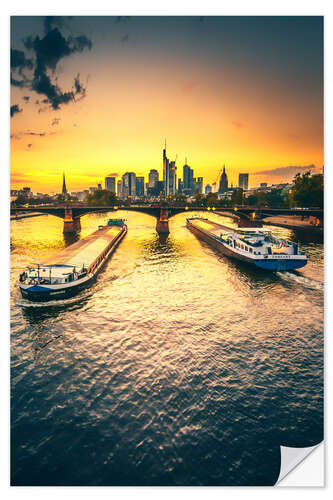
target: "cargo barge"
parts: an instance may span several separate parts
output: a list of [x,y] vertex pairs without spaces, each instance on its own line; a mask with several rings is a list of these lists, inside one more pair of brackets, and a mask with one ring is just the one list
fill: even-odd
[[307,264],[307,258],[304,252],[299,251],[297,243],[282,239],[273,236],[270,230],[252,227],[246,228],[234,228],[221,225],[203,218],[187,218],[187,227],[197,236],[216,248],[227,256],[247,263],[264,270],[271,271],[288,271],[303,267]]
[[103,266],[127,232],[127,227],[123,220],[114,220],[110,219],[106,226],[99,226],[98,230],[63,250],[51,258],[42,263],[30,266],[19,277],[19,287],[23,298],[36,302],[42,302],[72,297],[84,289],[90,286]]

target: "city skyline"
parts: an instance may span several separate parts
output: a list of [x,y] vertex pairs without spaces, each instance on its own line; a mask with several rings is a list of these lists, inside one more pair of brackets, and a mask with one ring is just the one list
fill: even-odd
[[[156,169],[162,177],[160,154],[164,136],[168,138],[170,162],[178,155],[176,166],[181,171],[185,157],[200,178],[212,185],[223,163],[227,166],[229,182],[237,186],[239,172],[249,172],[251,187],[265,181],[271,183],[291,180],[297,171],[303,172],[310,168],[321,171],[323,163],[323,141],[322,18],[318,17],[250,17],[236,18],[154,17],[150,18],[78,17],[73,18],[11,17],[12,74],[11,101],[11,159],[12,189],[30,185],[33,191],[53,192],[57,189],[59,176],[64,169],[72,190],[78,190],[101,181],[111,169],[120,174],[133,171],[147,179],[150,169]],[[50,47],[50,41],[57,50],[46,55],[43,50]],[[42,77],[47,79],[49,87],[42,84]]]

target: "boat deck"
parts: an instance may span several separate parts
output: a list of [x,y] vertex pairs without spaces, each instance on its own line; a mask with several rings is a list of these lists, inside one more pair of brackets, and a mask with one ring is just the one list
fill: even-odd
[[224,231],[230,232],[234,230],[234,228],[233,228],[216,223],[208,220],[200,219],[194,219],[189,222],[195,227],[202,230],[215,236],[219,236],[222,232],[226,232]]
[[83,266],[88,267],[104,249],[109,244],[122,232],[122,227],[106,226],[104,228],[98,230],[93,233],[61,251],[55,255],[42,262],[41,265],[74,265],[81,268]]

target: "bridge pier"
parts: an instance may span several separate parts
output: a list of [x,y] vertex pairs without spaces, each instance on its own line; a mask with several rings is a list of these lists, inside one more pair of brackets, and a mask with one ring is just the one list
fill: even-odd
[[157,233],[162,234],[168,234],[169,232],[169,226],[168,222],[169,220],[168,213],[168,209],[166,208],[161,207],[160,212],[160,216],[157,220],[156,229]]
[[254,213],[254,217],[247,217],[244,213],[244,216],[242,216],[238,215],[238,227],[241,228],[252,227],[257,228],[261,228],[263,225],[261,220],[256,218],[256,216]]
[[65,233],[72,233],[81,230],[81,228],[80,217],[73,217],[72,210],[71,208],[65,208],[64,226],[63,231]]

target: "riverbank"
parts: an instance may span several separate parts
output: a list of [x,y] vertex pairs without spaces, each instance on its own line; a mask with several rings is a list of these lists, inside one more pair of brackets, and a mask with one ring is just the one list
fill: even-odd
[[32,212],[30,213],[26,213],[11,215],[10,218],[11,222],[13,220],[18,220],[23,219],[40,216],[44,216],[48,214],[37,212]]
[[262,222],[267,225],[272,225],[286,228],[295,229],[313,229],[322,231],[324,226],[317,226],[309,222],[309,218],[304,219],[302,216],[290,216],[284,215],[282,216],[273,216],[262,219]]
[[215,213],[218,215],[225,217],[228,217],[233,219],[236,220],[238,219],[238,216],[230,212],[216,211]]

